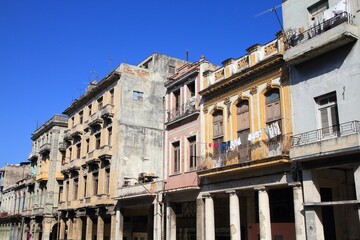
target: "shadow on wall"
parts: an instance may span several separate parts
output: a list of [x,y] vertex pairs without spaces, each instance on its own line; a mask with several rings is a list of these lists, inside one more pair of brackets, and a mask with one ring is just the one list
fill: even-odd
[[308,80],[324,75],[342,67],[348,55],[349,55],[355,44],[356,43],[351,43],[314,58],[310,60],[293,67],[291,85],[295,85]]

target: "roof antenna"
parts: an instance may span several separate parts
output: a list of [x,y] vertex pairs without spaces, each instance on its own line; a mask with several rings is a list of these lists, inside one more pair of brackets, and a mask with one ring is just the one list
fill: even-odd
[[189,50],[186,50],[186,61],[188,61],[189,57]]
[[281,29],[283,32],[284,34],[284,29],[279,17],[278,13],[277,13],[276,9],[281,7],[282,5],[280,4],[276,6],[266,10],[254,16],[254,17],[258,17],[265,14],[269,12],[274,12],[277,18],[279,24],[281,28]]

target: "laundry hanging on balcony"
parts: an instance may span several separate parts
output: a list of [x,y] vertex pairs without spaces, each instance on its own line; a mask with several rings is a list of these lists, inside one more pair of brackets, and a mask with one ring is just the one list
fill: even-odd
[[269,140],[275,138],[277,136],[281,135],[281,131],[277,120],[276,122],[274,122],[270,124],[265,128],[264,127],[264,131],[266,135]]
[[262,134],[261,130],[258,130],[252,133],[249,133],[248,137],[248,141],[252,142],[255,141],[256,141],[262,138]]
[[230,141],[230,145],[229,149],[232,151],[234,151],[236,148],[237,147],[241,145],[241,139],[240,138]]

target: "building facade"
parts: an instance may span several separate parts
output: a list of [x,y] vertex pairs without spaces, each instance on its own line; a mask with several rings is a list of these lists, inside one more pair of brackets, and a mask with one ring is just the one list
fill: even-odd
[[359,92],[360,46],[358,42],[359,27],[359,2],[351,0],[324,0],[318,1],[312,0],[302,1],[288,0],[283,2],[283,12],[284,26],[287,37],[287,49],[284,54],[284,59],[289,66],[293,123],[293,137],[290,157],[302,174],[302,183],[304,198],[304,214],[306,221],[306,229],[307,239],[356,239],[360,236],[358,203],[360,199],[360,191],[359,178],[360,174],[359,161],[359,124],[360,112],[356,106],[360,101]]
[[203,117],[202,128],[202,151],[201,160],[197,172],[201,181],[201,197],[204,201],[203,208],[197,211],[203,213],[204,239],[294,239],[295,235],[302,234],[296,232],[296,228],[301,228],[304,224],[300,215],[302,200],[297,176],[292,170],[292,164],[289,157],[290,143],[290,136],[292,132],[288,77],[282,56],[285,47],[283,35],[279,33],[276,39],[264,45],[256,44],[247,49],[248,53],[240,58],[224,60],[222,67],[214,71],[208,71],[204,73],[204,89],[200,91]]
[[183,61],[160,54],[153,54],[138,65],[122,64],[98,83],[94,82],[90,84],[86,92],[63,112],[69,116],[68,130],[64,138],[66,153],[62,168],[64,176],[64,193],[60,206],[61,214],[60,239],[134,239],[138,238],[151,239],[161,237],[161,224],[160,215],[153,212],[161,212],[161,202],[156,193],[163,189],[163,128],[164,110],[163,106],[164,86],[164,81]]
[[200,62],[188,63],[179,68],[174,75],[169,78],[165,84],[166,89],[165,102],[165,139],[164,158],[166,182],[164,191],[166,206],[166,239],[194,239],[197,235],[197,227],[196,210],[197,198],[200,192],[199,181],[196,170],[197,170],[200,153],[201,140],[200,113],[200,95],[197,93],[201,90],[202,74],[207,70],[214,70],[217,68],[211,64],[202,57]]
[[27,190],[24,205],[24,231],[23,240],[31,235],[31,239],[44,240],[57,239],[58,235],[58,211],[59,195],[61,195],[64,176],[61,174],[62,148],[62,141],[67,125],[67,117],[62,115],[55,115],[32,133],[32,150],[28,157],[31,164],[31,177],[23,180]]
[[24,228],[22,219],[22,215],[24,208],[24,203],[26,195],[26,186],[21,180],[29,177],[30,167],[28,163],[22,163],[20,164],[12,164],[6,165],[0,169],[0,175],[1,200],[0,211],[0,239],[21,239],[22,233]]

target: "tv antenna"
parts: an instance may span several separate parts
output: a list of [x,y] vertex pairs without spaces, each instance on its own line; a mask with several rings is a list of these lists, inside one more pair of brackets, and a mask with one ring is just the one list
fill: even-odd
[[281,7],[282,5],[280,4],[276,6],[275,6],[264,11],[255,15],[254,17],[257,18],[255,17],[259,17],[270,12],[274,12],[277,18],[277,19],[282,31],[284,32],[284,29],[278,14],[276,10],[277,9]]

